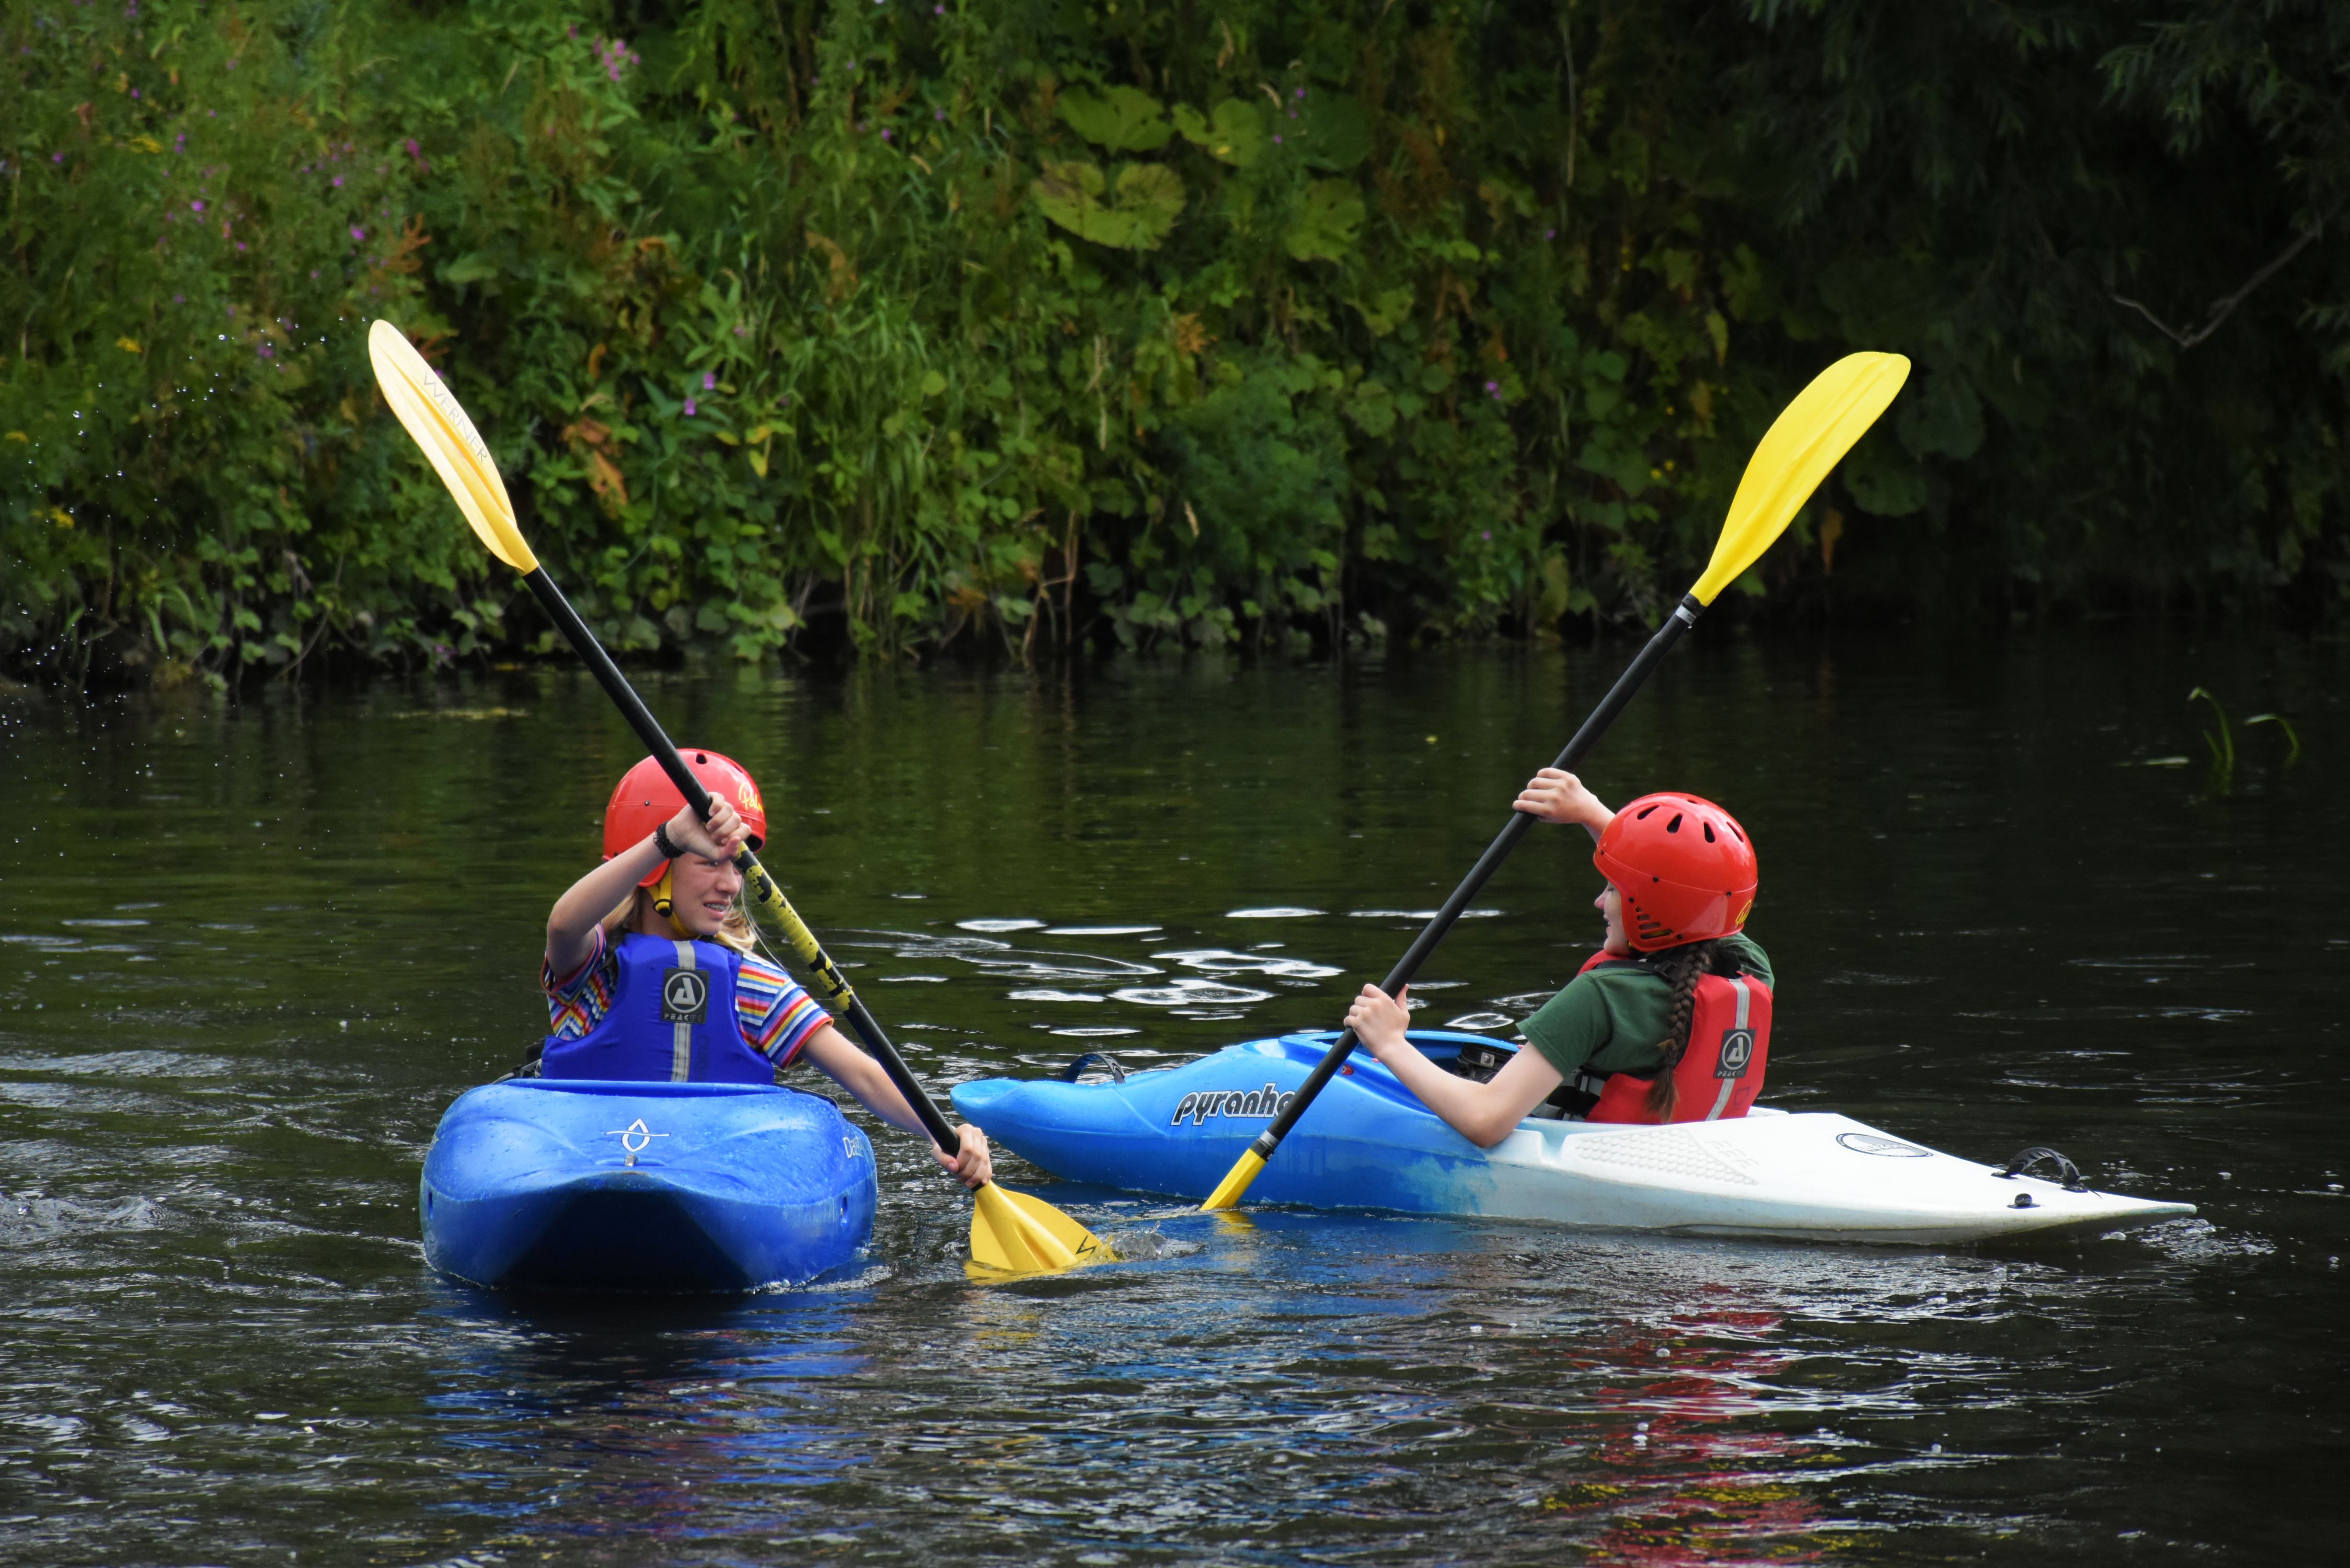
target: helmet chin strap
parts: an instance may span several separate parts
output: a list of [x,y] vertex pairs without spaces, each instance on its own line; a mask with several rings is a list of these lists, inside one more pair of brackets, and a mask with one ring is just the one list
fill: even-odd
[[672,915],[675,895],[673,881],[673,863],[664,868],[662,875],[653,891],[653,907],[660,917],[674,925]]

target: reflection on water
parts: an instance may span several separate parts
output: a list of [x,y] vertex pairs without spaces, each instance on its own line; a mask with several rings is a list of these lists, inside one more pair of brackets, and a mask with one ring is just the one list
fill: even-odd
[[[2345,1379],[2333,1341],[2346,1236],[2338,991],[2350,854],[2330,827],[2343,753],[2344,649],[2074,639],[1780,653],[1693,640],[1611,737],[1592,777],[1610,797],[1671,784],[1724,799],[1757,834],[1766,871],[1756,929],[1783,976],[1769,1099],[1830,1108],[1976,1158],[2052,1142],[2111,1184],[2195,1199],[2206,1215],[2132,1237],[2007,1251],[1900,1252],[1572,1233],[1513,1224],[1261,1211],[1222,1218],[1090,1191],[1059,1196],[1135,1261],[1067,1278],[978,1288],[962,1275],[967,1210],[901,1139],[876,1129],[884,1198],[868,1266],[825,1290],[704,1303],[504,1302],[432,1277],[415,1244],[414,1183],[424,1139],[456,1090],[504,1069],[542,1023],[529,982],[547,898],[591,857],[604,793],[634,753],[590,685],[555,670],[216,704],[183,692],[85,710],[0,694],[10,898],[0,910],[0,1252],[11,1323],[0,1387],[0,1560],[487,1562],[1641,1563],[2318,1560]],[[726,738],[768,784],[776,869],[932,1081],[1057,1072],[1087,1049],[1149,1067],[1280,1030],[1329,1027],[1492,834],[1509,795],[1612,675],[1616,658],[1535,654],[1349,669],[1145,665],[1063,680],[878,672],[841,683],[717,672],[646,678],[679,733]],[[1426,1017],[1506,1033],[1575,969],[1590,937],[1588,842],[1538,832],[1429,968]],[[2188,773],[2124,765],[2180,749],[2178,694],[2213,681],[2294,717],[2308,753],[2207,799]],[[477,723],[400,722],[457,706]],[[1430,713],[1460,746],[1427,754]]]

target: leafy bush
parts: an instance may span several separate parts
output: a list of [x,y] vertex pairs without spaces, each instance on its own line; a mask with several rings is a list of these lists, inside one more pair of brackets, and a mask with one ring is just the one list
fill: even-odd
[[[2314,234],[2339,210],[2342,109],[2322,88],[2350,45],[2323,8],[2282,6],[2303,46],[2278,92],[2220,5],[2095,8],[2047,5],[2038,31],[1978,10],[1834,3],[1328,5],[1252,0],[1193,8],[725,0],[612,8],[509,0],[420,14],[276,0],[228,11],[176,0],[13,7],[0,71],[10,264],[0,275],[0,646],[17,665],[231,678],[331,657],[432,661],[552,639],[480,552],[374,395],[360,337],[377,315],[411,331],[476,416],[542,556],[616,647],[763,656],[796,639],[877,652],[1111,637],[1130,645],[1479,632],[1654,615],[1694,572],[1755,435],[1804,379],[1847,347],[1899,348],[1920,362],[1909,395],[1747,589],[1991,597],[2204,583],[2342,599],[2344,306],[2341,262],[2316,251],[2233,310],[2235,343],[2195,347],[2116,304],[2170,247],[2199,286],[2243,247],[2191,216],[2223,184],[2253,230]],[[2249,130],[2207,106],[2241,99]]]

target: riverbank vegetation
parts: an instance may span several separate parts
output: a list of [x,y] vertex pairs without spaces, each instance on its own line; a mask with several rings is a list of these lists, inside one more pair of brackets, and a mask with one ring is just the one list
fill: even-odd
[[236,678],[355,659],[432,662],[547,649],[552,634],[478,548],[373,391],[361,338],[378,315],[414,335],[484,430],[540,553],[616,648],[742,657],[1534,633],[1648,620],[1694,576],[1755,436],[1810,373],[1851,348],[1898,349],[1918,362],[1905,397],[1737,596],[1752,611],[2192,605],[2338,618],[2350,590],[2350,253],[2339,240],[2350,191],[2350,14],[2314,0],[1879,7],[1861,0],[1302,3],[1298,0],[802,0],[369,6],[310,0],[11,0],[0,16],[0,659],[57,679]]

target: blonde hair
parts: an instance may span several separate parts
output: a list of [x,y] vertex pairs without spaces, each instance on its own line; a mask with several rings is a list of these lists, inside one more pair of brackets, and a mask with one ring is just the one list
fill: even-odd
[[[654,888],[639,887],[600,921],[608,943],[617,932],[624,929],[645,935],[648,920],[659,918],[654,909]],[[756,940],[755,926],[739,897],[728,911],[719,929],[711,938],[748,957],[754,952]]]

